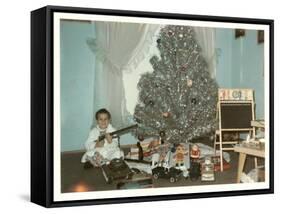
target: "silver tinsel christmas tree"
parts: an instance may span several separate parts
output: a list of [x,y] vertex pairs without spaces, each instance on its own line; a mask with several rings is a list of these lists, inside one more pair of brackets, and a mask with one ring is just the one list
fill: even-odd
[[157,46],[160,52],[160,60],[157,56],[153,56],[150,61],[154,70],[152,73],[147,72],[142,75],[138,84],[139,94],[138,102],[135,108],[134,118],[139,125],[139,133],[145,136],[155,136],[164,131],[166,136],[166,140],[171,143],[186,143],[197,137],[210,133],[215,129],[215,122],[218,84],[210,76],[207,64],[202,55],[201,50],[194,36],[194,32],[192,28],[188,26],[178,26],[168,25],[161,29],[157,41]]

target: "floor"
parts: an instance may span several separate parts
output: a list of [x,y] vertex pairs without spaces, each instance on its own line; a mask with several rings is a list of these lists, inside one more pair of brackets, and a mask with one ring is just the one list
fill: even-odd
[[[107,190],[112,190],[116,189],[116,183],[107,184],[100,168],[96,168],[84,169],[83,164],[79,162],[83,153],[63,153],[61,156],[61,171],[62,181],[61,190],[63,193],[70,192],[102,191]],[[229,152],[231,157],[230,168],[228,170],[221,172],[220,171],[215,173],[215,181],[201,181],[200,179],[195,181],[191,181],[190,179],[180,178],[176,183],[170,183],[169,180],[161,178],[157,180],[153,179],[153,188],[164,187],[187,186],[201,185],[220,184],[225,184],[236,183],[237,172],[238,158],[238,154],[234,152]],[[246,159],[245,170],[246,172],[254,167],[254,160],[252,156]]]

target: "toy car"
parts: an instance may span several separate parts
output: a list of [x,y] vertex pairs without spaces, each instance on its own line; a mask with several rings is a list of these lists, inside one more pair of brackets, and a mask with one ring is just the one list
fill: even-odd
[[112,159],[109,164],[105,164],[101,166],[102,171],[105,179],[108,184],[112,183],[114,180],[129,179],[133,174],[133,172],[126,163],[123,159]]
[[182,171],[173,167],[169,168],[161,167],[159,166],[153,169],[152,170],[153,177],[154,179],[163,178],[167,178],[172,183],[176,182],[181,175],[182,175]]

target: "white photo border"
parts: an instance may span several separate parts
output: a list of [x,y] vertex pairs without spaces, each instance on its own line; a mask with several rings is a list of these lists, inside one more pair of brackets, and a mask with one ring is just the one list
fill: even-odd
[[236,191],[269,189],[270,187],[269,169],[271,169],[270,165],[269,142],[265,148],[265,182],[249,184],[225,184],[215,185],[193,186],[170,187],[164,188],[139,189],[127,190],[98,191],[88,192],[61,193],[61,142],[60,99],[60,46],[60,20],[62,19],[95,21],[132,22],[138,23],[159,24],[186,25],[192,26],[222,28],[264,30],[264,89],[265,128],[265,141],[270,142],[270,98],[270,57],[270,26],[263,24],[253,24],[211,21],[178,20],[174,19],[148,18],[105,15],[97,15],[78,13],[53,12],[53,83],[54,101],[53,110],[54,114],[53,123],[53,150],[53,176],[53,198],[54,202],[81,200],[86,200],[130,197],[147,196],[158,196],[178,194],[206,193],[209,192],[221,192]]

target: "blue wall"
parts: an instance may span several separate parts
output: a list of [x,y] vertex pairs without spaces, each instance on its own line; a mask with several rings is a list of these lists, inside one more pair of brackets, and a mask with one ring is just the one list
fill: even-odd
[[263,75],[264,61],[263,57],[264,51],[264,45],[257,43],[257,30],[246,30],[245,36],[235,39],[234,30],[232,29],[221,29],[216,29],[216,46],[218,55],[217,66],[217,79],[219,87],[234,88],[250,88],[254,89],[255,93],[256,111],[256,118],[264,118],[264,73]]
[[[61,23],[61,39],[60,37],[61,45],[61,77],[61,151],[71,151],[84,149],[84,144],[88,136],[94,118],[94,102],[93,104],[94,96],[94,87],[101,82],[97,81],[95,86],[96,71],[95,62],[95,56],[87,44],[87,39],[95,37],[94,26],[93,24],[85,22],[63,21]],[[131,134],[128,134],[121,136],[120,141],[124,144],[136,144],[136,139]],[[100,100],[95,105],[98,106],[104,102],[105,97],[100,96]]]
[[233,35],[231,30],[220,29],[216,29],[216,41],[217,59],[216,78],[219,85],[219,87],[224,88],[222,87],[228,88],[232,87],[232,39]]
[[61,24],[61,69],[61,151],[68,151],[84,149],[84,143],[87,137],[92,122],[93,114],[94,75],[94,65],[95,63],[93,54],[88,47],[86,41],[88,37],[93,36],[92,24],[88,23],[68,21],[62,21]]

